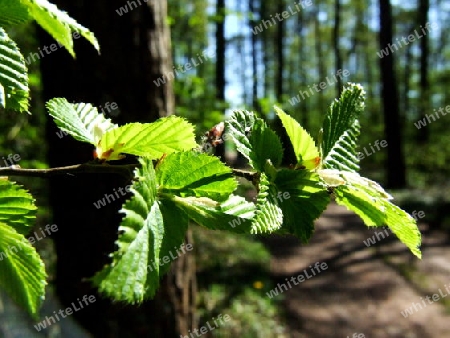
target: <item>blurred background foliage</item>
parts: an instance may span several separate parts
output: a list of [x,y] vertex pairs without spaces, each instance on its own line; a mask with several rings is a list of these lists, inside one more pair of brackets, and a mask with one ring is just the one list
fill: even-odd
[[[344,81],[362,83],[367,93],[365,114],[361,118],[361,149],[378,140],[383,140],[385,127],[382,111],[378,36],[380,29],[377,2],[356,0],[315,2],[292,16],[253,35],[253,28],[289,7],[295,9],[293,1],[280,0],[275,2],[266,0],[230,1],[190,0],[184,1],[168,0],[168,21],[171,30],[173,63],[175,67],[197,60],[204,51],[214,52],[215,56],[184,72],[178,72],[174,82],[176,113],[194,122],[199,137],[229,114],[233,108],[256,110],[270,123],[274,123],[273,104],[277,104],[291,114],[315,137],[328,105],[338,96],[338,88],[331,85],[294,105],[289,104],[297,94],[334,75],[338,69],[336,55],[340,58],[340,65],[351,73]],[[434,226],[450,230],[450,221],[446,212],[449,202],[447,193],[450,155],[448,125],[449,116],[444,116],[419,130],[413,125],[426,114],[431,115],[435,109],[449,105],[450,51],[448,32],[450,21],[450,3],[440,0],[429,3],[425,10],[427,19],[436,26],[425,38],[428,50],[424,62],[424,43],[419,39],[393,52],[399,99],[399,113],[407,174],[407,189],[393,193],[407,211],[424,210]],[[194,234],[199,286],[198,305],[201,322],[221,313],[236,319],[226,330],[239,337],[254,337],[253,332],[280,337],[284,334],[282,314],[275,303],[264,294],[273,287],[269,274],[270,255],[263,245],[253,238],[195,228]],[[25,168],[46,168],[45,114],[38,62],[33,62],[28,66],[32,93],[31,115],[3,111],[0,121],[0,157],[18,153],[21,157],[19,165]],[[419,29],[424,11],[424,1],[410,2],[392,1],[393,42]],[[17,42],[24,56],[37,51],[39,45],[33,24],[8,28],[8,34]],[[383,149],[362,160],[361,166],[363,175],[385,183],[387,154]],[[20,178],[20,182],[30,189],[38,201],[40,222],[44,224],[48,217],[45,180]],[[427,84],[426,96],[428,105],[424,107],[423,67],[425,61]],[[212,332],[215,337],[226,337],[220,329]],[[420,135],[425,127],[428,135],[424,140]],[[54,259],[43,250],[48,262]]]

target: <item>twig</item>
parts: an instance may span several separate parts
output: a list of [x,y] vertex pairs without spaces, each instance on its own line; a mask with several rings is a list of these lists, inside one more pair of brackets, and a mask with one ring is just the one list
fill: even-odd
[[[14,176],[37,177],[43,178],[60,175],[87,174],[97,173],[98,174],[118,174],[129,178],[133,176],[133,171],[135,168],[140,166],[140,164],[108,165],[109,164],[94,164],[87,163],[83,164],[79,164],[62,167],[51,168],[47,169],[25,169],[15,165],[7,167],[0,167],[0,176]],[[259,174],[256,172],[247,171],[239,169],[233,169],[233,173],[235,176],[242,177],[252,182],[259,179]]]
[[86,163],[84,164],[80,164],[68,166],[45,169],[23,169],[16,165],[8,167],[4,167],[0,168],[0,176],[16,176],[39,177],[47,177],[61,175],[67,175],[92,173],[103,174],[119,174],[129,178],[133,176],[133,170],[141,164],[110,165],[104,164],[92,164]]
[[242,177],[246,179],[251,182],[257,182],[259,179],[259,173],[255,172],[247,171],[239,169],[233,169],[233,173],[235,176]]

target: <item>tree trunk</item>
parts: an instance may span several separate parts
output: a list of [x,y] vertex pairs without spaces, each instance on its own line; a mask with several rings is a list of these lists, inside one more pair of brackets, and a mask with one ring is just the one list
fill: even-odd
[[[278,102],[282,102],[283,86],[284,81],[283,76],[284,65],[283,50],[283,46],[285,25],[285,21],[282,20],[277,23],[277,32],[274,37],[275,39],[274,43],[276,47],[276,76],[275,80],[276,88],[275,87],[276,98]],[[277,13],[281,13],[285,10],[284,0],[279,0],[277,7]]]
[[[120,16],[115,10],[130,5],[120,0],[102,1],[77,1],[59,0],[54,3],[96,34],[101,47],[101,55],[97,55],[93,47],[81,39],[75,40],[76,61],[64,50],[54,52],[41,60],[44,100],[56,97],[65,97],[71,102],[90,102],[101,109],[107,102],[117,104],[118,110],[109,111],[104,108],[104,113],[120,124],[133,121],[150,122],[174,112],[174,99],[171,81],[166,81],[165,85],[158,86],[153,82],[172,70],[169,29],[166,23],[166,1],[147,1]],[[131,184],[123,178],[112,175],[79,175],[50,179],[50,202],[53,209],[53,220],[60,230],[54,235],[57,259],[55,287],[62,303],[67,306],[84,295],[95,295],[97,302],[74,314],[77,320],[96,336],[103,337],[143,336],[168,337],[185,332],[186,327],[192,328],[190,320],[194,315],[185,316],[186,323],[181,323],[176,309],[182,301],[180,293],[170,299],[159,297],[154,301],[146,302],[140,307],[117,304],[100,297],[86,278],[91,277],[109,261],[108,255],[116,249],[114,243],[117,238],[117,230],[121,217],[118,212],[124,199],[116,199],[99,210],[92,204],[108,194],[113,194],[113,189]],[[69,135],[60,139],[56,136],[56,127],[49,118],[47,125],[47,139],[49,143],[49,165],[53,167],[86,162],[92,159],[92,147],[75,141]],[[171,270],[175,275],[182,274],[182,279],[191,280],[195,277],[195,270],[191,263],[189,271]],[[41,45],[49,45],[54,42],[49,36],[41,31]],[[167,293],[171,286],[166,281],[173,278],[161,281],[161,288]],[[185,255],[180,257],[176,265],[182,265],[182,260],[186,259]],[[185,288],[184,293],[192,288]]]
[[[258,55],[257,46],[258,42],[256,34],[251,34],[251,46],[252,68],[252,105],[255,110],[259,112],[260,110],[258,98]],[[249,8],[249,26],[251,29],[256,26],[256,20],[253,18],[256,16],[256,12],[254,4],[255,0],[249,0],[248,6]]]
[[[225,102],[225,88],[226,84],[225,69],[225,54],[226,50],[225,29],[225,19],[226,13],[225,0],[217,0],[216,5],[216,13],[217,19],[215,36],[216,38],[216,76],[215,80],[216,84],[216,98],[221,102]],[[225,149],[224,144],[219,144],[215,149],[215,155],[219,157],[224,161],[225,159]]]
[[[380,59],[381,89],[383,105],[385,136],[388,144],[386,165],[387,171],[387,187],[392,188],[402,188],[406,186],[406,171],[404,159],[403,148],[402,130],[399,115],[399,104],[396,75],[395,71],[393,54],[392,53]],[[388,44],[392,43],[392,22],[391,5],[389,0],[380,0],[380,32],[379,37],[380,49],[384,49]]]
[[[326,72],[325,63],[322,46],[324,41],[322,35],[319,18],[320,8],[318,3],[315,9],[314,21],[315,43],[314,42],[316,52],[318,72],[319,76],[319,81],[325,81],[326,76]],[[318,91],[319,98],[316,102],[318,103],[317,107],[318,111],[322,112],[326,111],[326,106],[324,98],[323,100],[324,94],[323,90]]]
[[[430,94],[428,77],[428,73],[429,43],[429,39],[428,34],[423,34],[420,40],[420,48],[421,52],[420,59],[420,90],[419,111],[419,115],[418,119],[422,119],[426,118],[426,113],[430,108]],[[419,0],[418,17],[418,22],[420,27],[423,27],[424,31],[428,20],[429,0]],[[430,132],[430,128],[420,128],[417,135],[419,143],[425,144],[429,140]]]
[[[333,43],[335,55],[335,63],[336,73],[338,70],[342,70],[343,66],[342,58],[340,52],[339,44],[340,32],[340,9],[341,7],[340,0],[335,0],[335,15],[333,35]],[[336,83],[336,87],[337,97],[339,97],[341,93],[342,87],[342,81],[340,77],[337,77],[338,79]]]

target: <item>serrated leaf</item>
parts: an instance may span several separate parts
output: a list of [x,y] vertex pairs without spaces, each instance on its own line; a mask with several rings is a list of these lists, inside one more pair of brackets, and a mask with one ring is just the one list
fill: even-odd
[[277,199],[277,190],[274,185],[270,183],[266,174],[262,173],[260,178],[259,187],[257,198],[256,210],[254,219],[252,223],[252,227],[251,234],[266,233],[270,233],[280,229],[283,222],[283,212],[279,205],[279,201]]
[[0,178],[0,222],[1,222],[13,227],[17,232],[23,235],[27,234],[34,223],[37,208],[34,203],[34,198],[25,190],[14,182],[12,182],[3,177],[4,178]]
[[193,220],[200,225],[213,230],[225,230],[236,233],[243,233],[250,234],[252,230],[252,221],[256,208],[254,204],[246,201],[243,197],[232,195],[223,204],[207,198],[186,197],[186,198],[175,196],[171,197],[175,204]]
[[275,184],[278,190],[277,197],[280,201],[279,204],[284,214],[283,230],[288,230],[288,232],[295,235],[300,238],[303,243],[307,243],[313,234],[314,228],[314,222],[322,213],[326,208],[330,201],[329,193],[319,184],[319,177],[316,173],[303,170],[294,170],[282,169],[278,172]]
[[44,264],[35,250],[25,238],[11,227],[5,224],[0,222],[0,287],[6,291],[12,299],[13,299],[22,307],[28,311],[31,315],[36,316],[45,295],[46,276]]
[[139,159],[141,166],[135,172],[139,182],[134,182],[131,192],[135,195],[124,204],[121,212],[125,214],[119,228],[120,233],[117,243],[118,249],[113,255],[112,263],[97,274],[92,280],[99,286],[99,291],[118,301],[123,301],[129,303],[140,303],[145,299],[153,297],[158,287],[161,275],[170,267],[160,264],[173,248],[183,240],[187,225],[187,216],[175,217],[174,210],[179,211],[169,202],[162,203],[156,200],[157,191],[155,171],[151,159]]
[[264,167],[267,160],[270,160],[274,166],[278,167],[281,163],[283,152],[281,143],[275,132],[268,127],[264,120],[256,117],[252,112],[244,111],[235,111],[230,119],[226,122],[228,133],[232,138],[236,145],[238,151],[242,153],[249,161],[250,165],[255,169],[260,172],[264,171]]
[[157,167],[157,179],[159,186],[159,190],[163,193],[175,194],[182,197],[192,196],[197,197],[207,197],[219,201],[225,201],[228,197],[237,187],[237,183],[232,174],[232,170],[221,162],[217,157],[211,156],[190,151],[191,152],[179,152],[168,155]]
[[364,107],[364,97],[365,93],[362,87],[357,84],[349,83],[344,89],[339,100],[335,100],[331,105],[325,118],[323,124],[323,133],[321,147],[323,161],[326,168],[352,171],[356,171],[359,169],[356,151],[356,142],[359,135],[359,124],[357,120]]
[[100,49],[98,42],[93,33],[70,17],[66,12],[60,10],[53,4],[45,0],[21,0],[23,5],[27,6],[31,17],[58,42],[64,46],[73,57],[76,55],[73,49],[73,41],[72,32],[77,32],[92,44],[98,52]]
[[52,116],[57,126],[63,131],[73,136],[77,140],[97,146],[99,140],[97,134],[99,129],[103,133],[119,127],[102,114],[98,113],[98,110],[89,103],[70,104],[65,98],[54,98],[47,102],[46,106],[49,111],[50,116]]
[[346,181],[346,184],[335,188],[336,203],[345,206],[359,215],[367,226],[388,226],[392,231],[411,251],[417,257],[421,258],[420,246],[421,240],[421,235],[418,229],[415,221],[412,217],[389,201],[390,197],[377,183],[365,178],[358,177],[355,173],[350,174],[346,173],[343,177]]
[[150,293],[155,292],[159,281],[159,264],[153,269],[148,268],[159,256],[162,240],[164,234],[163,219],[159,206],[156,200],[156,181],[152,161],[140,159],[141,168],[136,169],[136,176],[140,182],[134,182],[131,190],[134,196],[124,204],[121,212],[126,214],[119,227],[120,234],[117,243],[118,249],[113,255],[113,262],[94,277],[94,282],[98,284],[100,291],[118,301],[124,301],[128,303],[141,303],[148,291],[147,284],[151,288]]
[[353,124],[348,130],[344,132],[338,140],[325,158],[323,162],[323,168],[341,170],[339,171],[355,172],[359,172],[359,161],[358,152],[356,151],[358,144],[358,140],[360,133],[360,125],[357,119]]
[[4,27],[22,23],[27,21],[31,18],[28,12],[28,8],[19,1],[15,0],[2,0],[0,3],[0,26]]
[[[188,226],[188,216],[178,208],[175,203],[169,200],[163,200],[159,202],[160,209],[163,216],[164,230],[164,234],[159,255],[159,261],[162,261],[162,266],[160,263],[159,272],[160,276],[164,275],[169,269],[173,261],[183,254],[188,254],[188,252],[183,244]],[[152,294],[147,296],[152,297]]]
[[143,123],[131,123],[109,131],[104,134],[97,149],[98,158],[106,160],[116,160],[121,158],[120,154],[123,153],[146,157],[153,159],[159,158],[164,154],[168,154],[179,151],[186,151],[197,147],[195,140],[194,129],[193,125],[188,122],[185,119],[175,116],[161,118],[153,123],[141,124]]
[[299,123],[293,118],[285,113],[283,110],[276,106],[274,108],[281,121],[292,144],[297,160],[297,167],[302,166],[310,170],[314,169],[320,164],[320,157],[319,152],[313,139]]
[[22,112],[27,111],[29,106],[29,93],[27,68],[23,57],[15,42],[11,40],[4,30],[0,26],[0,86],[2,87],[3,95],[3,101],[1,107]]

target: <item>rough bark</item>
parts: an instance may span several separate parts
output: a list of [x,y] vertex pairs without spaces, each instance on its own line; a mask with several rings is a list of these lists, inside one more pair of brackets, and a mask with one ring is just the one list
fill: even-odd
[[[153,82],[172,70],[169,29],[166,24],[166,1],[155,1],[143,2],[121,17],[115,10],[127,4],[120,0],[102,1],[77,1],[59,0],[54,3],[96,34],[101,47],[101,56],[90,45],[81,39],[75,40],[76,61],[72,59],[66,51],[62,50],[52,53],[41,60],[43,95],[45,100],[55,97],[65,97],[71,102],[90,102],[97,106],[104,106],[106,102],[116,102],[119,109],[108,114],[116,123],[137,122],[150,122],[160,117],[172,114],[174,110],[172,83],[167,80],[165,85],[158,86]],[[163,337],[175,335],[182,325],[178,325],[174,310],[177,305],[174,299],[161,299],[145,303],[140,307],[113,303],[109,300],[101,298],[86,278],[92,276],[110,261],[108,255],[116,249],[114,243],[117,238],[117,230],[121,217],[118,212],[124,199],[117,199],[97,210],[92,203],[111,193],[113,189],[130,184],[123,177],[109,175],[81,175],[50,179],[50,202],[53,209],[53,219],[60,230],[54,235],[57,259],[55,287],[62,304],[67,305],[86,295],[94,295],[98,301],[73,315],[91,332],[100,337],[144,336]],[[68,136],[59,139],[56,135],[56,127],[50,119],[47,124],[47,139],[49,143],[49,165],[53,167],[86,162],[92,159],[92,148],[75,141]],[[49,45],[55,41],[41,31],[41,45]],[[171,286],[162,280],[162,289]],[[195,269],[185,273],[192,275]],[[135,160],[128,157],[127,162]]]
[[[381,87],[384,122],[385,137],[388,144],[386,165],[387,173],[387,181],[386,186],[390,188],[402,188],[406,186],[406,170],[404,158],[403,147],[402,128],[399,115],[399,104],[397,82],[394,64],[394,54],[392,53],[380,59]],[[389,0],[379,0],[380,18],[380,32],[379,37],[380,49],[384,49],[388,44],[392,43],[392,18],[391,5]]]

